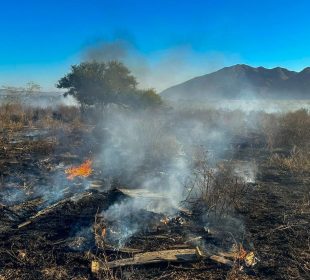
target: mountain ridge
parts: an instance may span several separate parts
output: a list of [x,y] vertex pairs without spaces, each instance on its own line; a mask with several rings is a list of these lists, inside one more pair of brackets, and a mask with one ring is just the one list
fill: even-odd
[[254,67],[244,64],[239,64],[223,68],[211,73],[195,77],[189,80],[169,88],[159,94],[164,98],[172,101],[183,100],[193,101],[213,99],[310,99],[310,67],[305,68],[299,72],[293,71],[280,67],[271,68],[259,67]]

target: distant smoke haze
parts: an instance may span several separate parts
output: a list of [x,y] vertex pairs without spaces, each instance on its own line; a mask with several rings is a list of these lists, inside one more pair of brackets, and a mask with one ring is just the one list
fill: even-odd
[[220,68],[234,63],[239,60],[238,55],[227,55],[216,52],[201,53],[195,52],[189,45],[180,45],[163,50],[151,52],[147,54],[140,51],[137,45],[129,40],[120,38],[112,40],[98,40],[94,43],[88,45],[82,54],[82,60],[95,60],[99,61],[118,60],[124,63],[132,72],[136,76],[141,88],[154,88],[159,92],[175,84],[185,81],[198,75],[202,75],[216,70]]

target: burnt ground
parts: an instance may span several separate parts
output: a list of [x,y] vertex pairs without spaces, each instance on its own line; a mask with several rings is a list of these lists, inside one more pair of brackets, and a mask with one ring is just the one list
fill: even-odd
[[257,274],[262,279],[309,279],[310,246],[310,211],[309,196],[310,186],[309,175],[299,176],[295,177],[291,174],[282,173],[276,170],[269,169],[263,170],[264,180],[257,187],[251,190],[248,201],[247,208],[244,213],[247,228],[250,238],[253,242],[260,261],[256,268]]
[[[93,224],[96,213],[107,208],[117,200],[124,198],[117,190],[107,193],[92,189],[78,193],[78,186],[71,186],[60,202],[50,211],[41,216],[33,218],[29,225],[19,228],[18,226],[27,221],[39,211],[47,207],[41,196],[30,190],[43,184],[48,188],[56,188],[55,181],[47,179],[58,172],[55,167],[62,163],[71,164],[90,157],[94,152],[95,143],[89,142],[87,136],[89,132],[86,128],[82,131],[58,132],[43,135],[26,137],[18,135],[3,133],[1,148],[1,196],[0,219],[1,223],[0,234],[0,279],[106,279],[107,275],[103,274],[99,277],[91,272],[91,261],[95,255],[103,258],[103,251],[96,248],[93,234],[87,231]],[[258,149],[257,154],[259,168],[258,181],[250,186],[239,211],[245,226],[244,240],[254,251],[259,261],[253,269],[240,272],[237,265],[232,268],[208,260],[187,264],[167,264],[132,267],[114,271],[114,275],[122,279],[310,279],[309,271],[310,253],[310,235],[309,174],[294,175],[271,167],[267,164],[266,152]],[[185,236],[176,231],[170,231],[168,238],[154,241],[151,236],[137,237],[131,244],[149,250],[168,249],[184,241]],[[128,256],[131,254],[112,251],[106,253],[111,258]],[[12,187],[28,198],[20,197],[12,197]],[[91,179],[96,180],[101,176],[96,172]],[[74,199],[69,198],[75,194]]]

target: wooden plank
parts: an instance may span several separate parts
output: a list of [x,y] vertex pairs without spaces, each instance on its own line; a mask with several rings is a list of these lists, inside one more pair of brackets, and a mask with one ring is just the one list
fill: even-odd
[[119,189],[119,191],[132,198],[140,198],[159,199],[167,199],[167,194],[162,192],[152,192],[149,190],[141,188],[142,189],[129,189],[121,188],[123,189]]
[[233,266],[233,261],[227,259],[221,256],[213,255],[212,254],[209,258],[214,261],[218,263],[224,264],[229,266]]
[[107,268],[111,268],[127,266],[135,265],[150,264],[165,262],[189,262],[198,261],[199,257],[196,249],[178,249],[176,250],[166,250],[162,251],[148,252],[136,254],[131,258],[124,259],[108,262],[106,265]]
[[[147,189],[141,188],[137,189],[133,189],[119,188],[118,190],[120,191],[127,196],[134,199],[143,199],[155,202],[162,202],[166,200],[169,202],[167,197],[169,197],[167,193],[163,192],[153,192]],[[188,209],[177,206],[178,207],[174,207],[180,212],[182,212],[188,215],[192,214],[190,210]]]
[[120,267],[141,265],[148,264],[153,264],[165,262],[173,262],[177,263],[188,262],[195,262],[201,259],[209,259],[215,262],[226,265],[231,266],[233,265],[233,261],[229,260],[222,256],[214,255],[206,255],[202,253],[198,247],[195,249],[184,249],[166,250],[149,252],[139,253],[135,254],[132,258],[121,259],[110,262],[104,262],[98,259],[94,260],[92,263],[92,270],[95,274],[100,270],[106,270],[115,268]]

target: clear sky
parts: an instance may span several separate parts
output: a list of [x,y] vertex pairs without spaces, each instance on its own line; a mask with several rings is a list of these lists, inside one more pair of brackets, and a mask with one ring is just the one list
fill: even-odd
[[169,85],[166,72],[157,73],[160,67],[179,60],[185,59],[173,69],[172,65],[166,68],[171,72],[170,84],[172,84],[193,76],[206,73],[221,67],[237,63],[244,63],[256,66],[274,67],[281,66],[296,70],[300,70],[310,65],[310,1],[304,0],[193,0],[189,1],[181,0],[122,0],[14,0],[0,0],[0,85],[20,85],[30,81],[36,81],[46,89],[52,89],[58,79],[66,73],[72,63],[78,63],[83,56],[83,52],[97,40],[113,40],[117,38],[127,39],[134,47],[136,52],[145,59],[153,70],[148,72],[153,78],[141,77],[145,84],[156,83],[163,79],[162,86],[152,85],[160,89]]

